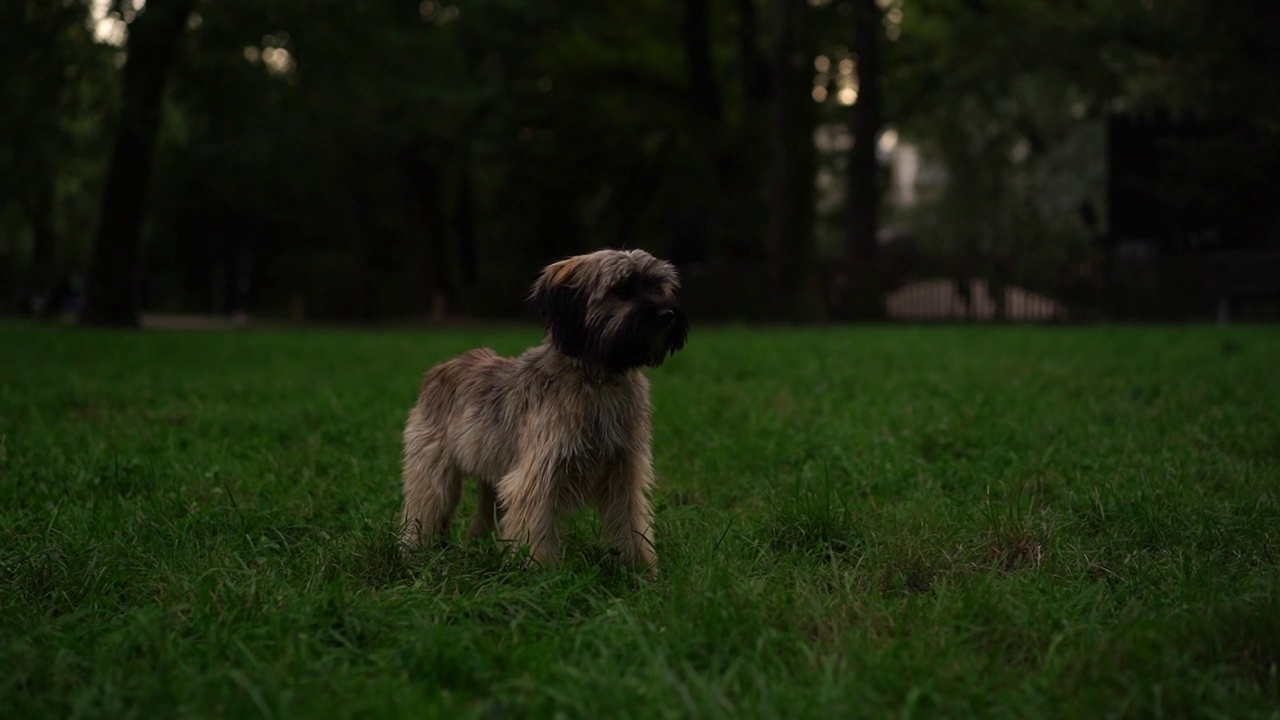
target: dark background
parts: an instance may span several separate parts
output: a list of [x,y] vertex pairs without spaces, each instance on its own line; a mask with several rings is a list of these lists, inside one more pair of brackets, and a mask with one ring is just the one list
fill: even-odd
[[614,3],[583,0],[13,0],[0,14],[0,297],[5,312],[77,319],[86,324],[135,326],[154,313],[366,321],[461,318],[528,318],[521,301],[537,267],[559,257],[600,247],[644,247],[681,267],[689,313],[696,320],[1025,320],[1029,321],[1275,319],[1280,312],[1280,8],[1273,0],[702,0]]

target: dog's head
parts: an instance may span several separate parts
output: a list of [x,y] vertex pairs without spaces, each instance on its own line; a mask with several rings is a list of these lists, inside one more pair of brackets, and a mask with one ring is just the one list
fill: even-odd
[[541,316],[555,348],[565,355],[598,365],[610,372],[619,372],[646,365],[655,367],[685,345],[688,329],[686,316],[676,302],[675,293],[679,286],[678,274],[672,265],[640,250],[602,250],[592,253],[568,258],[547,266],[532,286],[529,299]]

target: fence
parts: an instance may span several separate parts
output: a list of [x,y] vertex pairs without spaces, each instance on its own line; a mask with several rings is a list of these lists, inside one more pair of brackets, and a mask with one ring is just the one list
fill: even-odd
[[[884,259],[870,269],[845,262],[830,262],[820,265],[814,275],[814,296],[824,317],[835,320],[877,320],[893,322],[1096,322],[1280,321],[1280,251],[1205,254],[1114,256],[1071,267],[1051,267],[999,258],[967,256],[897,256]],[[693,317],[705,320],[766,319],[774,316],[773,275],[767,263],[682,266],[682,300]]]

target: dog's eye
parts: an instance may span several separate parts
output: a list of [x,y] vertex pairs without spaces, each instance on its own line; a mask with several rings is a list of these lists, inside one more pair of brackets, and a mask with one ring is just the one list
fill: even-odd
[[632,298],[635,293],[635,283],[631,282],[625,282],[615,286],[612,290],[612,294],[617,298],[623,300],[628,300]]

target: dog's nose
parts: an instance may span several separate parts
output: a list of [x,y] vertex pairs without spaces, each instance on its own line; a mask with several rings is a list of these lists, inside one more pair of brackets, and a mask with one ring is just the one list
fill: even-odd
[[669,326],[673,324],[675,320],[675,311],[669,308],[663,308],[658,311],[657,318],[663,325]]

